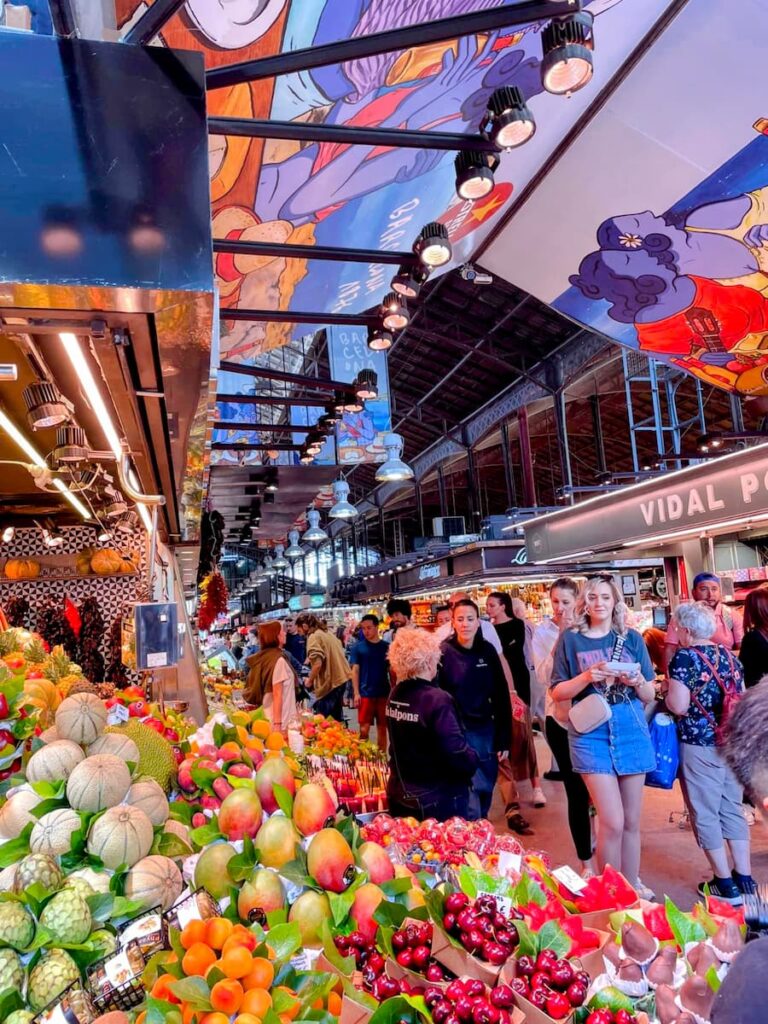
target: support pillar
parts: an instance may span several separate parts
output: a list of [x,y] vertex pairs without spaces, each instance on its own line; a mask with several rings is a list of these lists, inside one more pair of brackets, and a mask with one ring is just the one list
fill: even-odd
[[443,470],[441,464],[437,468],[437,477],[439,500],[440,514],[442,518],[448,516],[447,498],[445,484],[445,480]]
[[425,527],[422,494],[421,486],[419,482],[414,479],[414,492],[420,535],[421,537],[425,537]]
[[469,515],[469,532],[474,534],[479,526],[479,521],[481,517],[476,466],[473,449],[469,442],[465,430],[463,440],[466,447],[467,461],[467,503]]
[[511,454],[508,422],[503,421],[500,428],[502,456],[506,491],[507,503],[508,508],[517,506],[517,498]]
[[537,502],[530,437],[528,412],[527,407],[522,407],[517,414],[518,419],[523,479],[523,498],[524,506],[531,508],[536,506]]
[[592,418],[597,468],[599,474],[605,474],[608,472],[607,467],[604,440],[602,429],[602,424],[599,398],[599,394],[595,393],[589,397]]

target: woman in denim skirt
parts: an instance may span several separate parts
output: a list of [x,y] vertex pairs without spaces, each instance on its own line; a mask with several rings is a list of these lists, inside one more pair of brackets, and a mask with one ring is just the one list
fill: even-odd
[[[640,823],[645,775],[655,767],[655,755],[644,713],[644,705],[654,699],[654,670],[641,635],[626,626],[627,608],[612,577],[604,574],[587,581],[578,599],[573,629],[563,632],[555,650],[550,693],[555,701],[572,701],[574,705],[592,693],[599,693],[607,699],[611,712],[610,719],[590,732],[581,734],[569,723],[569,747],[574,770],[583,777],[598,815],[597,859],[601,872],[608,863],[618,870],[645,896],[649,891],[638,880],[640,857]],[[631,663],[629,672],[616,675],[605,671],[605,664],[612,661]]]

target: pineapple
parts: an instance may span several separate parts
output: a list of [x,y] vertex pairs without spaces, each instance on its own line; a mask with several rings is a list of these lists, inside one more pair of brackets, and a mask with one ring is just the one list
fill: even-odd
[[70,661],[62,646],[56,645],[42,667],[46,677],[59,686],[63,693],[67,689],[83,676],[78,666]]
[[34,665],[40,665],[46,660],[48,656],[40,639],[36,638],[28,643],[24,652],[27,663]]
[[9,629],[4,631],[0,632],[0,657],[4,657],[7,655],[17,652],[21,650],[21,643],[17,629]]

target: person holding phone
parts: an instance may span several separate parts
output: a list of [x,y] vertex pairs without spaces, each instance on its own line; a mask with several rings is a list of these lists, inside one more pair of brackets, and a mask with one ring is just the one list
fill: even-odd
[[[601,872],[607,863],[621,871],[645,899],[654,896],[639,880],[640,850],[640,823],[645,775],[657,765],[643,708],[655,698],[654,670],[640,633],[626,626],[627,607],[611,575],[599,575],[586,582],[577,602],[573,628],[562,633],[556,647],[550,687],[554,702],[572,701],[568,717],[569,749],[574,770],[582,776],[598,815],[597,861]],[[600,698],[605,703],[604,715],[595,714],[592,728],[585,709],[601,711]],[[588,699],[592,708],[578,706]]]

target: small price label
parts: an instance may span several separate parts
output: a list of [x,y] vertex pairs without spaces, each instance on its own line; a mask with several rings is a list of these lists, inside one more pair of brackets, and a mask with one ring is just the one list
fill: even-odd
[[587,882],[582,878],[568,865],[564,865],[553,870],[552,875],[571,892],[577,895],[586,888]]
[[513,908],[513,903],[511,897],[502,895],[495,893],[489,893],[483,890],[478,890],[478,896],[485,895],[491,896],[495,899],[498,911],[498,912],[508,916]]
[[167,653],[163,651],[153,652],[147,654],[147,667],[150,668],[166,667],[168,660]]
[[517,874],[521,871],[522,863],[522,854],[507,851],[503,851],[499,854],[498,869],[500,876],[508,876],[512,874]]
[[113,725],[118,725],[128,721],[130,716],[128,708],[125,706],[120,704],[116,704],[109,710],[108,720],[108,724]]

